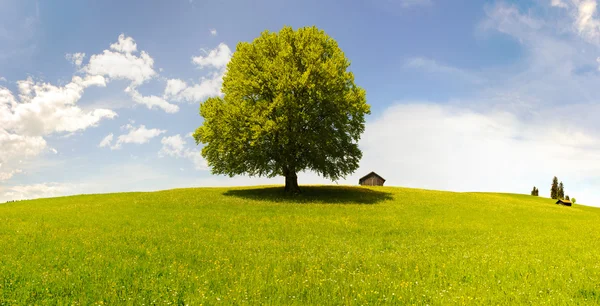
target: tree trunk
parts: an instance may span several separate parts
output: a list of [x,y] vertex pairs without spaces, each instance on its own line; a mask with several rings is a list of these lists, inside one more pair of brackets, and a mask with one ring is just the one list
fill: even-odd
[[287,172],[285,176],[285,192],[290,193],[300,193],[301,191],[298,185],[297,176],[295,172]]

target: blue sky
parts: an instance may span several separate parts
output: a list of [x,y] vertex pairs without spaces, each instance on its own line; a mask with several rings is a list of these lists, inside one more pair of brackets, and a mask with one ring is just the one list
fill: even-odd
[[[59,1],[0,1],[0,201],[70,194],[160,189],[197,186],[245,185],[283,183],[283,179],[213,176],[189,134],[202,123],[197,107],[206,97],[220,94],[220,81],[237,42],[254,40],[263,30],[278,31],[284,26],[317,26],[336,39],[350,61],[358,85],[366,89],[372,110],[360,145],[365,155],[356,173],[337,183],[354,185],[362,175],[374,170],[387,179],[386,185],[461,191],[492,191],[528,193],[535,184],[548,197],[552,176],[556,175],[565,183],[566,193],[587,204],[600,206],[600,148],[597,88],[600,83],[600,20],[594,0],[489,1],[385,0],[325,1]],[[299,175],[300,183],[331,183],[310,172]]]

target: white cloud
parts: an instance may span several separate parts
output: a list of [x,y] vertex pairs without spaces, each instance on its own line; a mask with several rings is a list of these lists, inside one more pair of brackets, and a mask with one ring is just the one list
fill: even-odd
[[65,56],[65,58],[78,67],[80,67],[82,64],[85,57],[85,53],[67,53]]
[[486,8],[486,17],[480,26],[483,30],[488,30],[492,29],[512,36],[518,39],[522,43],[527,43],[536,38],[534,34],[547,24],[543,21],[528,14],[521,14],[516,6],[499,3],[492,7]]
[[135,42],[132,37],[127,37],[123,34],[120,34],[118,38],[118,42],[110,45],[110,48],[113,50],[124,53],[132,53],[137,52],[137,45]]
[[83,68],[84,72],[91,76],[101,76],[106,77],[110,80],[126,80],[131,81],[130,87],[135,87],[140,85],[156,76],[157,74],[153,67],[154,65],[154,60],[146,51],[141,51],[139,56],[132,54],[137,52],[137,46],[133,38],[124,36],[122,33],[118,38],[118,42],[110,45],[110,50],[105,50],[100,54],[91,55],[88,65]]
[[558,7],[566,8],[568,6],[561,0],[551,0],[551,6]]
[[209,97],[221,95],[222,77],[224,75],[217,73],[208,78],[202,77],[199,83],[189,86],[184,82],[178,79],[170,80],[165,91],[164,98],[180,102],[185,101],[190,103],[203,101],[205,99]]
[[162,137],[161,143],[164,145],[159,153],[160,156],[172,156],[181,157],[186,145],[186,141],[182,138],[180,134],[174,136]]
[[197,65],[201,68],[212,67],[219,69],[225,68],[231,57],[232,53],[229,47],[225,44],[221,42],[215,49],[211,50],[204,56],[200,55],[192,58],[192,62]]
[[164,95],[167,97],[172,97],[177,95],[183,90],[187,87],[187,86],[186,82],[180,79],[169,79],[167,82],[166,89],[165,87]]
[[60,196],[76,194],[78,189],[81,187],[77,184],[49,183],[42,183],[40,184],[22,185],[3,187],[1,190],[0,199],[1,201],[12,200],[22,200],[40,198]]
[[98,147],[102,148],[103,147],[109,147],[111,145],[113,138],[114,135],[111,133],[110,133],[102,139],[98,146]]
[[568,11],[573,21],[573,27],[576,32],[587,41],[594,44],[600,44],[600,20],[597,15],[597,4],[596,0],[572,0],[568,2],[560,0],[551,0],[551,6],[555,7],[559,7]]
[[0,127],[0,180],[9,180],[15,173],[20,173],[19,165],[22,160],[37,156],[43,152],[47,145],[46,141],[40,136],[28,136],[11,133]]
[[87,66],[82,69],[89,75],[99,75],[108,77],[111,80],[127,80],[131,81],[133,85],[140,85],[158,74],[153,70],[154,60],[143,50],[139,56],[128,53],[113,52],[109,50],[105,50],[100,54],[92,55]]
[[213,36],[217,36],[218,34],[216,29],[210,29],[210,35]]
[[577,5],[577,14],[576,25],[579,32],[582,35],[595,43],[599,43],[598,38],[600,34],[600,21],[595,17],[597,8],[597,4],[595,0],[582,0]]
[[112,119],[117,114],[107,109],[97,109],[85,112],[75,104],[81,97],[85,88],[93,85],[100,86],[105,86],[104,78],[100,76],[90,76],[83,78],[75,75],[71,82],[61,88],[47,83],[34,82],[31,78],[18,82],[20,104],[8,89],[0,87],[0,102],[4,101],[3,105],[0,104],[0,116],[3,120],[0,127],[6,130],[27,135],[47,135],[52,133],[80,131],[95,125],[104,118]]
[[15,174],[22,173],[22,171],[21,169],[17,169],[6,172],[2,172],[1,168],[0,171],[0,182],[3,181],[7,180],[13,177]]
[[159,152],[159,156],[163,157],[168,156],[178,158],[183,158],[188,159],[193,162],[194,165],[197,170],[208,170],[208,165],[206,161],[202,157],[199,150],[194,150],[187,147],[187,142],[182,138],[180,134],[177,135],[165,137],[162,138],[161,142],[163,146]]
[[127,80],[132,83],[125,90],[131,97],[134,102],[145,105],[148,109],[153,109],[158,108],[163,110],[168,113],[174,113],[180,110],[178,106],[170,103],[163,98],[151,95],[147,96],[142,95],[137,89],[138,86],[158,75],[154,68],[154,60],[146,51],[141,51],[139,56],[132,54],[137,52],[137,46],[132,37],[125,37],[122,33],[117,42],[110,46],[113,51],[109,50],[104,50],[102,54],[92,55],[88,64],[83,70],[89,75],[95,75],[107,77],[110,80],[114,79],[119,80]]
[[30,157],[39,155],[46,147],[46,142],[41,136],[30,136],[14,134],[10,133],[4,129],[0,129],[0,146],[3,150],[0,150],[0,164],[11,160]]
[[4,77],[0,77],[0,81],[5,82],[7,82],[7,79]]
[[163,98],[179,102],[184,101],[190,103],[202,101],[209,97],[222,95],[221,90],[224,73],[227,65],[231,58],[232,53],[227,45],[222,43],[216,48],[209,51],[207,56],[199,56],[191,58],[193,62],[203,68],[212,68],[213,70],[208,76],[200,78],[199,83],[195,84],[189,85],[184,81],[180,79],[171,79],[167,81],[167,85],[164,92]]
[[126,124],[123,128],[129,131],[127,134],[123,134],[118,137],[115,145],[110,148],[113,149],[120,149],[123,144],[142,144],[147,143],[153,138],[162,134],[166,132],[165,130],[155,129],[148,129],[143,125],[141,125],[137,128],[130,124]]
[[152,109],[156,107],[162,109],[168,113],[174,113],[179,111],[179,107],[166,101],[166,100],[160,97],[151,95],[152,96],[143,96],[137,91],[135,87],[127,87],[126,92],[130,94],[134,102],[145,105],[148,109]]

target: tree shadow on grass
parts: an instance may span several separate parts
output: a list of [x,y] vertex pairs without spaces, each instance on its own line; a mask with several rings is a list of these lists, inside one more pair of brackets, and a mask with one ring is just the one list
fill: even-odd
[[226,191],[223,195],[252,200],[286,203],[305,204],[375,204],[387,200],[393,199],[392,193],[374,190],[362,187],[340,186],[301,186],[302,193],[298,194],[286,194],[283,187],[260,187],[249,189],[235,189]]

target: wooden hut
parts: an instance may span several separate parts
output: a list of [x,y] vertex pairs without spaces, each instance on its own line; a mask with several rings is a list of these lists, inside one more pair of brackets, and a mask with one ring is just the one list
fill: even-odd
[[572,206],[572,202],[569,200],[560,199],[555,203],[558,204],[568,206]]
[[370,186],[383,186],[385,181],[386,180],[374,172],[370,172],[370,173],[359,179],[359,185]]

